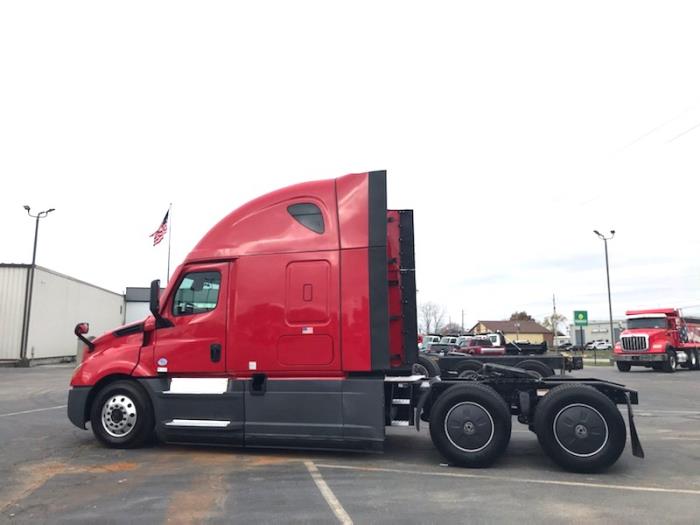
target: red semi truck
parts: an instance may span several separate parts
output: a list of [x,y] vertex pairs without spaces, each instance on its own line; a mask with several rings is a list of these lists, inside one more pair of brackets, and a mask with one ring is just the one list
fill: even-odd
[[627,311],[627,327],[621,334],[620,341],[615,345],[613,355],[617,368],[622,372],[629,372],[632,366],[642,366],[673,373],[679,365],[690,370],[700,370],[700,318],[683,316],[679,309],[651,309],[649,310],[635,310]]
[[377,171],[294,185],[255,199],[226,216],[203,237],[173,275],[161,298],[158,280],[151,283],[151,314],[142,322],[121,327],[90,341],[85,336],[89,327],[81,322],[74,331],[88,348],[72,378],[67,417],[81,429],[89,422],[97,439],[108,447],[134,448],[153,438],[172,443],[209,443],[234,446],[372,450],[383,450],[386,426],[416,426],[429,421],[433,443],[452,464],[469,467],[489,465],[503,453],[510,439],[512,415],[535,431],[545,452],[562,467],[577,471],[597,471],[614,463],[625,448],[627,428],[617,404],[627,406],[633,454],[644,456],[634,426],[631,405],[638,402],[637,393],[618,384],[592,379],[542,378],[524,369],[488,364],[471,380],[430,378],[411,373],[417,358],[416,300],[412,210],[386,210],[386,172]]

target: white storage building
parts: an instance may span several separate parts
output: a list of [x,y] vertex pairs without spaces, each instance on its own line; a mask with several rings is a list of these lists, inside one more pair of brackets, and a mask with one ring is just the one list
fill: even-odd
[[[90,334],[96,336],[124,323],[124,296],[42,267],[37,266],[34,275],[26,358],[31,361],[75,357],[79,348],[79,342],[72,331],[78,322],[90,322]],[[31,264],[0,264],[0,361],[12,361],[20,359],[27,280],[30,274]]]
[[[125,301],[125,312],[124,323],[128,324],[141,321],[150,315],[150,288],[142,287],[127,287],[126,292],[124,297]],[[161,287],[161,294],[165,290]]]

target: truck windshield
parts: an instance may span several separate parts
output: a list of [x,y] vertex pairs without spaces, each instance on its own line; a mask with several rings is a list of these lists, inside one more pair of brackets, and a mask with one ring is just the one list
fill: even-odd
[[668,326],[668,320],[664,317],[657,317],[651,318],[636,318],[627,320],[627,329],[634,329],[647,328],[654,329],[666,329]]

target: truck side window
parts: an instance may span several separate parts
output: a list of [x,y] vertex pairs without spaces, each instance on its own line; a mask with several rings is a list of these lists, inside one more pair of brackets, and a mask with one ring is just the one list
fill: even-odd
[[301,203],[288,206],[288,212],[302,225],[318,234],[323,234],[325,230],[325,227],[321,210],[317,205],[310,203]]
[[201,272],[192,272],[185,275],[180,283],[174,298],[172,311],[173,315],[178,316],[189,315],[207,312],[215,309],[218,299],[221,278],[219,272],[213,271],[203,271]]

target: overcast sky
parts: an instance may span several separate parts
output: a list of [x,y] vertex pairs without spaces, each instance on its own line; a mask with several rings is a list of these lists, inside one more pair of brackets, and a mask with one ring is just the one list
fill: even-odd
[[618,231],[610,247],[613,313],[619,317],[627,308],[700,305],[700,34],[697,2],[299,2],[49,2],[0,3],[0,198],[0,262],[31,262],[34,223],[21,207],[57,208],[40,226],[38,264],[115,291],[166,277],[167,242],[152,248],[150,237],[172,201],[172,265],[176,266],[214,222],[249,199],[287,184],[377,169],[388,169],[389,206],[415,209],[418,299],[443,304],[456,322],[463,308],[466,322],[507,318],[514,310],[525,310],[539,319],[550,313],[553,292],[560,312],[571,319],[573,309],[587,309],[591,319],[608,317],[603,246],[591,230]]

